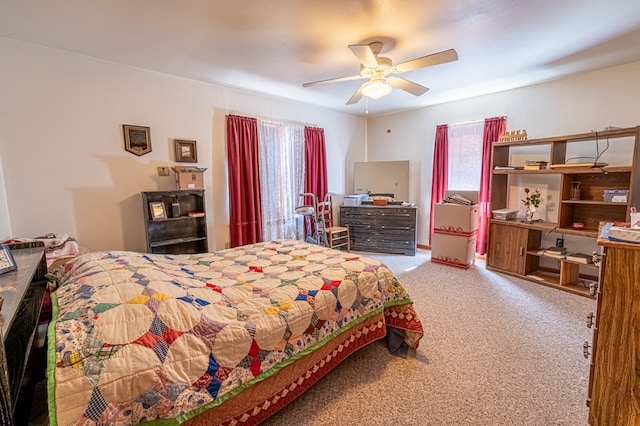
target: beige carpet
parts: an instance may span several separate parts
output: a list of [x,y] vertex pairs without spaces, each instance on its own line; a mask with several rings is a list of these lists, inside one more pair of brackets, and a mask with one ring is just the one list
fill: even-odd
[[[391,356],[382,342],[375,342],[354,354],[293,403],[262,424],[271,426],[288,425],[465,425],[491,426],[504,425],[540,426],[545,425],[586,426],[588,411],[586,405],[589,363],[582,355],[582,343],[591,340],[592,331],[586,327],[586,315],[596,308],[593,300],[487,271],[481,261],[466,271],[430,262],[430,251],[418,250],[417,256],[362,254],[382,260],[398,275],[412,297],[425,329],[425,335],[418,350],[411,351],[407,359]],[[36,409],[33,424],[47,424],[46,414]],[[36,402],[33,408],[45,408]]]
[[360,424],[387,425],[586,425],[588,413],[586,405],[589,363],[582,355],[582,343],[591,339],[592,331],[586,327],[586,315],[595,309],[595,301],[547,287],[487,271],[482,260],[466,271],[430,262],[429,251],[419,250],[417,257],[368,255],[382,260],[398,275],[412,297],[425,329],[425,335],[419,348],[404,359],[389,355],[384,343],[376,342],[354,354],[300,398],[266,421],[264,425],[306,425],[310,426]]

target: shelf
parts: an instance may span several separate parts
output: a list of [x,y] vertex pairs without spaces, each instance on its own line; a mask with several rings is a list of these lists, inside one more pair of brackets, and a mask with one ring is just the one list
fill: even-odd
[[206,217],[202,216],[198,217],[184,216],[179,216],[179,217],[150,220],[150,223],[162,222],[166,222],[184,220],[204,219]]
[[[568,263],[586,267],[598,270],[599,267],[592,263],[587,263],[587,264],[570,260],[570,259],[556,257],[556,256],[542,254],[537,251],[527,251],[528,255],[536,256],[542,258],[556,260]],[[538,250],[543,250],[542,248]]]
[[533,174],[561,175],[580,174],[596,174],[619,173],[630,172],[632,167],[626,166],[621,166],[619,167],[607,167],[601,168],[597,167],[589,168],[565,168],[553,169],[531,170],[518,170],[494,169],[492,174],[501,175]]
[[[602,222],[628,221],[630,208],[640,201],[640,184],[636,184],[640,175],[640,127],[634,127],[530,140],[493,142],[492,147],[492,163],[490,209],[497,210],[513,206],[520,199],[513,200],[513,185],[526,185],[536,180],[552,182],[551,187],[558,187],[557,197],[548,201],[558,209],[554,222],[525,223],[518,220],[490,220],[487,253],[487,268],[580,294],[589,293],[581,284],[580,267],[588,267],[589,271],[598,270],[596,266],[572,261],[562,258],[537,254],[542,238],[551,233],[593,239],[598,239],[598,224]],[[627,165],[617,166],[592,167],[587,163],[571,165],[574,152],[582,148],[578,145],[571,146],[572,142],[611,141],[618,139],[626,153],[626,143],[632,146]],[[535,147],[533,151],[536,159],[557,167],[538,170],[495,169],[495,167],[520,166],[521,158],[528,153],[527,146]],[[623,203],[606,202],[603,198],[606,189],[629,189],[627,201]],[[541,259],[554,259],[558,261],[559,273],[540,272],[546,268],[540,266]],[[580,199],[571,201],[571,195],[578,185],[580,189]],[[573,229],[574,223],[583,223],[584,229]]]
[[589,205],[616,206],[621,207],[626,209],[628,203],[624,202],[612,202],[593,200],[561,200],[561,203],[566,204]]
[[598,230],[590,230],[586,229],[582,230],[577,230],[570,228],[566,228],[558,227],[553,231],[556,233],[585,237],[592,238],[598,238]]
[[543,221],[537,221],[529,223],[525,222],[520,219],[507,220],[495,219],[490,219],[490,223],[503,224],[516,227],[538,230],[548,232],[553,232],[557,227],[557,223],[553,222]]
[[161,247],[171,245],[188,243],[197,241],[201,241],[206,240],[206,237],[187,237],[183,238],[179,238],[167,240],[158,241],[154,242],[150,242],[150,247]]
[[[185,190],[157,191],[142,192],[142,203],[145,225],[147,252],[161,254],[185,254],[202,253],[208,251],[207,229],[205,210],[204,189],[189,189]],[[171,216],[174,211],[174,207],[177,203],[176,216],[153,220],[149,207],[150,203],[162,203],[167,216]],[[189,216],[187,212],[199,212],[203,216],[195,217]]]
[[516,141],[493,142],[493,147],[525,145],[532,145],[557,143],[576,142],[588,141],[598,139],[614,138],[636,136],[638,129],[637,127],[631,127],[627,128],[624,128],[602,131],[577,134],[562,136]]
[[576,283],[560,284],[560,273],[554,273],[556,272],[538,270],[523,277],[528,280],[548,286],[553,287],[579,295],[587,297],[594,298],[594,296],[590,294],[590,289],[589,284],[594,281],[592,280],[580,278],[581,281]]

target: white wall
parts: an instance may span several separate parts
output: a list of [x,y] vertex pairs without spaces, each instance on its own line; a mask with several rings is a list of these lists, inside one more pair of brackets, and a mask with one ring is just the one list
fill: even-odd
[[[367,161],[396,160],[410,160],[410,200],[419,206],[418,244],[428,245],[428,225],[429,221],[433,147],[436,126],[440,124],[454,124],[497,116],[507,116],[507,130],[527,129],[529,139],[601,130],[607,126],[630,127],[640,124],[640,62],[629,64],[583,74],[570,78],[460,101],[448,103],[408,112],[372,117],[368,117],[367,140]],[[543,214],[551,216],[554,212],[550,211]],[[514,202],[517,208],[517,195]]]
[[[173,139],[197,140],[199,167],[206,167],[205,184],[211,250],[221,249],[228,240],[228,207],[225,136],[225,115],[229,113],[279,120],[314,124],[325,129],[328,161],[329,191],[345,193],[345,182],[352,178],[352,170],[344,165],[365,160],[365,119],[305,104],[270,98],[221,86],[203,83],[101,61],[43,47],[0,38],[0,166],[0,238],[37,236],[49,232],[67,233],[91,250],[110,249],[144,250],[141,191],[175,189],[174,177],[158,177],[156,166],[173,166]],[[149,126],[151,130],[152,153],[138,157],[123,150],[122,124]]]

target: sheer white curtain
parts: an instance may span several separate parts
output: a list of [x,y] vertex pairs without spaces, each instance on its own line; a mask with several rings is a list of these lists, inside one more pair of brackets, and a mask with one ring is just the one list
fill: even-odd
[[303,224],[302,217],[295,215],[295,208],[301,204],[303,200],[298,195],[304,191],[304,126],[260,120],[257,120],[260,157],[260,173],[263,223],[263,241],[284,238],[304,240]]
[[477,121],[468,123],[448,125],[448,189],[453,190],[479,190],[480,185],[482,162],[482,148],[484,125],[484,121]]

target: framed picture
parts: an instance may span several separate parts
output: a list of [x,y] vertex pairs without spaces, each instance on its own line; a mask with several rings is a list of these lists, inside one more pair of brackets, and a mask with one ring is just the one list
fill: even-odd
[[16,268],[16,264],[10,249],[8,245],[4,244],[5,245],[0,245],[0,274],[15,270]]
[[127,125],[123,125],[125,150],[133,154],[140,156],[148,153],[152,151],[150,136],[150,127]]
[[150,202],[149,204],[151,216],[153,220],[166,219],[167,219],[167,214],[165,208],[165,206],[163,202]]
[[175,139],[175,162],[197,162],[197,154],[196,141],[184,140],[179,140]]

